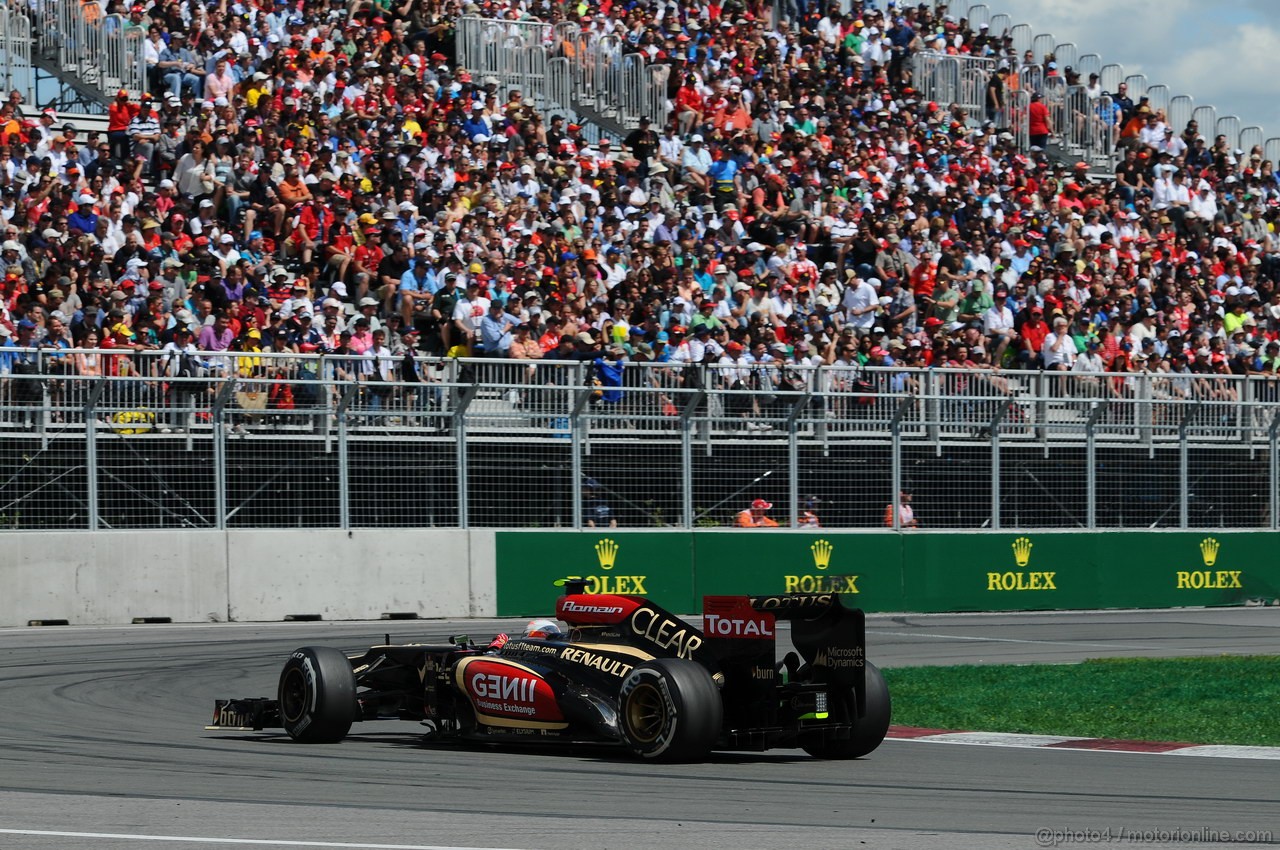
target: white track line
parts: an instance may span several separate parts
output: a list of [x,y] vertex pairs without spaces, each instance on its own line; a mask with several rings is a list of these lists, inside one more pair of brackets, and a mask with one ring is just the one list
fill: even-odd
[[46,837],[105,839],[128,841],[164,841],[174,843],[192,843],[218,845],[278,846],[313,848],[337,848],[341,850],[504,850],[504,848],[484,848],[447,845],[421,845],[338,842],[210,837],[178,836],[37,830],[9,829],[0,828],[0,834]]
[[914,637],[977,642],[987,642],[1078,647],[1156,651],[1156,647],[1136,645],[1095,643],[1030,639],[1020,639],[956,635],[931,633],[890,631],[868,628],[867,632],[881,635],[905,637]]
[[1280,747],[1263,747],[1228,745],[1198,745],[1171,751],[1167,754],[1186,756],[1232,758],[1269,759],[1280,759]]

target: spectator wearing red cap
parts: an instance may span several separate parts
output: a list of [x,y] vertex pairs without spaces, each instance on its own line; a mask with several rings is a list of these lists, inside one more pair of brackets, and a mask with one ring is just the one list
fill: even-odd
[[709,328],[714,332],[719,330],[725,326],[723,321],[715,314],[718,304],[710,298],[706,298],[699,303],[697,312],[689,322],[689,330],[691,334],[696,334],[699,328],[705,326]]
[[129,91],[122,89],[117,92],[116,98],[108,105],[107,137],[112,158],[119,162],[128,162],[131,148],[128,130],[130,122],[138,110],[138,105],[129,101]]
[[752,502],[750,507],[737,513],[735,523],[736,527],[745,528],[779,527],[778,523],[766,514],[774,505],[763,499],[757,498]]

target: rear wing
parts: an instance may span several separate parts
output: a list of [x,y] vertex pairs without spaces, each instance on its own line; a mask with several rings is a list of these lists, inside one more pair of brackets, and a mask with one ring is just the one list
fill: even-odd
[[[865,618],[862,610],[845,608],[836,594],[786,594],[766,596],[706,596],[703,607],[704,662],[724,675],[722,683],[727,725],[756,727],[773,724],[778,689],[784,687],[783,672],[809,667],[813,682],[854,690],[859,712],[865,704]],[[800,664],[777,657],[777,622],[789,622],[791,641],[802,660]]]
[[747,597],[752,609],[791,622],[791,640],[804,661],[811,665],[823,680],[854,687],[862,704],[865,687],[865,616],[862,609],[846,609],[837,593],[791,594]]

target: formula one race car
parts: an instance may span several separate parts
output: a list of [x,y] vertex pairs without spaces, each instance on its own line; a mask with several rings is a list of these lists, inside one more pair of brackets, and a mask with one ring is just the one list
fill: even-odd
[[[344,738],[355,721],[394,719],[420,721],[430,739],[490,742],[593,742],[625,746],[644,758],[663,761],[700,760],[713,749],[740,750],[799,747],[818,758],[851,759],[870,753],[884,740],[890,721],[890,696],[879,670],[865,658],[864,613],[845,608],[836,594],[705,597],[702,631],[639,596],[585,594],[585,581],[569,578],[555,614],[569,626],[568,633],[550,637],[522,637],[480,648],[463,637],[448,645],[377,645],[356,658],[325,647],[298,648],[284,664],[276,698],[216,700],[212,729],[249,731],[282,726],[295,741],[332,744]],[[776,658],[775,621],[789,620],[795,652]]]

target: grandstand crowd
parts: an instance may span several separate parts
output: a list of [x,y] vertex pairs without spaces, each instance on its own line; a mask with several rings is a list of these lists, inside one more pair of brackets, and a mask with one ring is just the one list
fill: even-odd
[[[0,257],[4,370],[31,368],[27,349],[111,349],[120,352],[315,352],[392,359],[407,353],[599,362],[718,363],[731,385],[762,364],[1032,369],[1271,376],[1280,364],[1279,185],[1271,163],[1193,125],[1173,127],[1144,101],[1111,91],[1122,162],[1112,175],[1050,158],[1056,133],[1044,108],[1032,101],[1029,150],[1017,149],[1004,104],[1012,74],[1026,63],[1103,92],[1048,56],[1019,55],[1007,35],[908,4],[791,0],[778,24],[761,1],[605,0],[576,3],[319,0],[110,2],[104,9],[147,31],[148,94],[118,93],[104,133],[81,133],[12,96],[0,112]],[[670,113],[613,140],[532,107],[521,92],[456,63],[455,31],[459,15],[574,23],[590,33],[616,33],[653,62],[671,66]],[[926,49],[999,58],[982,116],[923,99],[913,87],[914,57]],[[130,360],[68,352],[56,361],[69,373],[100,374]]]

